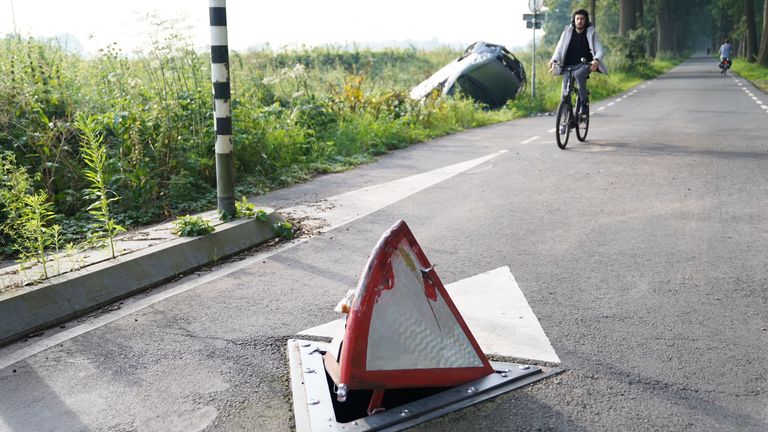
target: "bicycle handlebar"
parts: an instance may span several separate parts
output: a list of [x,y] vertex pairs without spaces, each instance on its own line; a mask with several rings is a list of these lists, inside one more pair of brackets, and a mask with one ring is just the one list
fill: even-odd
[[587,59],[582,57],[579,64],[574,66],[564,66],[560,65],[560,63],[556,61],[553,62],[553,64],[559,66],[562,70],[573,71],[574,71],[586,65],[588,65],[592,63],[586,60]]

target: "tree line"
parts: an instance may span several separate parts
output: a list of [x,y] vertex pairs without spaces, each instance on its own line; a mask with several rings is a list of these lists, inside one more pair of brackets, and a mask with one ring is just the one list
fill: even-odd
[[716,51],[725,39],[730,39],[739,55],[749,61],[768,67],[768,0],[545,0],[548,10],[545,25],[545,43],[554,44],[559,36],[563,26],[569,22],[573,11],[582,7],[590,12],[590,18],[602,34],[606,35],[611,47],[630,61],[641,61],[645,58],[654,58],[677,55],[694,50]]

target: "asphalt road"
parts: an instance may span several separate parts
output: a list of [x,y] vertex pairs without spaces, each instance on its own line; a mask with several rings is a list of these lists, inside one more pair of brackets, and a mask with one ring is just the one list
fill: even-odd
[[[720,75],[712,58],[695,57],[668,73],[612,100],[593,103],[592,127],[586,144],[573,140],[564,152],[555,146],[553,117],[537,117],[471,130],[394,152],[354,171],[320,177],[306,184],[261,197],[265,204],[280,208],[309,202],[507,150],[497,157],[307,241],[201,272],[123,303],[120,309],[185,284],[189,289],[122,316],[0,370],[0,431],[171,431],[217,430],[289,431],[293,423],[285,341],[299,331],[337,318],[332,308],[357,279],[375,242],[397,219],[405,219],[445,283],[508,265],[566,369],[565,373],[414,428],[422,431],[515,430],[613,431],[768,431],[768,126],[768,97],[742,79]],[[0,359],[26,348],[33,340],[0,349]]]

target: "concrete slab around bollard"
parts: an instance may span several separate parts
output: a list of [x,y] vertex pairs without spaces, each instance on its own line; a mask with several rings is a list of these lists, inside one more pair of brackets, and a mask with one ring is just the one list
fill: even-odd
[[181,274],[222,259],[275,238],[272,225],[283,221],[283,217],[270,208],[267,221],[259,221],[253,218],[241,219],[218,224],[214,232],[205,236],[173,238],[135,251],[48,279],[36,285],[22,287],[0,293],[0,346],[63,322],[86,314],[116,301],[165,282]]

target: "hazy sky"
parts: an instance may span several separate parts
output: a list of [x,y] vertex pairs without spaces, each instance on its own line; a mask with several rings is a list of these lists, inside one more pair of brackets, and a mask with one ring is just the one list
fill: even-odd
[[[267,42],[274,48],[290,45],[345,44],[404,40],[425,41],[436,39],[444,43],[463,46],[479,40],[502,44],[513,48],[530,45],[532,31],[526,28],[521,14],[529,13],[527,0],[486,0],[462,2],[451,2],[428,0],[396,0],[380,1],[370,4],[364,0],[284,0],[280,1],[228,0],[227,4],[229,43],[232,49],[240,50]],[[23,35],[52,36],[67,33],[75,35],[88,52],[92,52],[114,41],[128,51],[146,42],[147,26],[145,16],[152,13],[163,19],[181,20],[189,29],[184,32],[191,36],[195,46],[204,47],[209,43],[208,18],[208,0],[0,0],[0,35],[12,32],[14,28]]]

